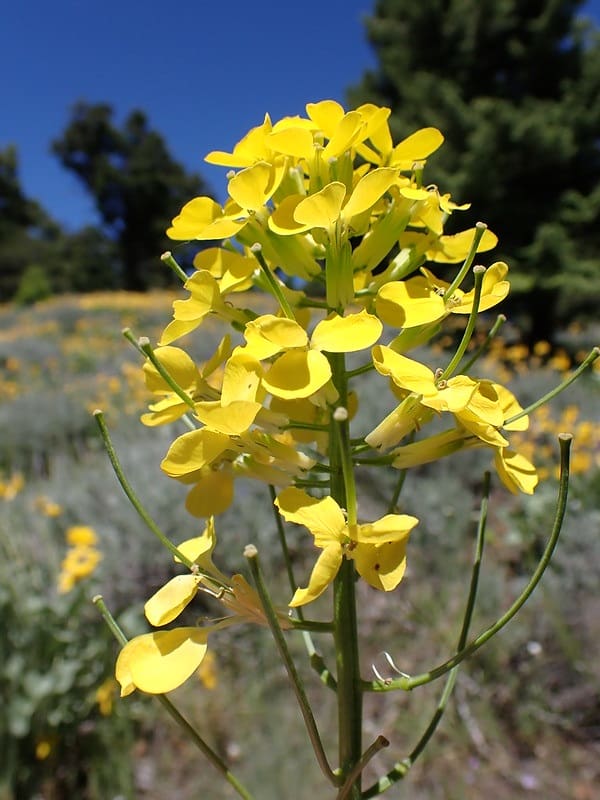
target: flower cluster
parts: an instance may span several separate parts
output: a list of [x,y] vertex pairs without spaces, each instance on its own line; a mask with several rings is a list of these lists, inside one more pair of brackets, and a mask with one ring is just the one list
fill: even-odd
[[[460,372],[478,312],[495,307],[509,292],[506,263],[472,267],[477,254],[493,249],[498,239],[483,223],[450,235],[443,232],[448,218],[463,209],[437,187],[423,182],[425,160],[441,146],[444,137],[435,127],[420,130],[394,145],[388,124],[389,110],[368,103],[348,113],[332,100],[307,105],[306,116],[287,117],[273,123],[268,116],[229,151],[211,151],[206,161],[228,168],[228,197],[223,206],[207,196],[187,202],[168,230],[170,239],[212,243],[194,258],[195,271],[185,281],[186,298],[174,301],[172,318],[155,349],[146,345],[145,381],[154,399],[142,420],[148,426],[180,422],[189,428],[172,442],[161,465],[163,472],[190,487],[185,506],[193,516],[211,519],[231,505],[236,477],[252,478],[274,486],[276,509],[283,519],[307,527],[320,553],[305,588],[297,588],[289,605],[299,607],[321,596],[348,560],[367,584],[384,591],[394,590],[404,576],[408,536],[419,520],[407,514],[390,513],[374,521],[360,519],[354,473],[364,463],[381,463],[401,471],[473,447],[489,448],[499,477],[509,490],[532,493],[538,480],[535,468],[526,458],[510,448],[509,433],[527,428],[528,418],[510,391],[496,382]],[[159,693],[175,687],[202,663],[211,626],[171,629],[133,639],[120,654],[117,673],[124,695],[136,688]],[[150,623],[161,626],[173,620],[199,590],[209,588],[221,601],[235,596],[235,584],[190,551],[190,573],[166,585],[145,607]],[[389,413],[364,436],[351,435],[351,424],[361,399],[358,377],[368,372],[389,392]],[[456,353],[444,364],[422,364],[415,349],[434,341],[448,316],[462,315],[468,324]],[[231,327],[213,354],[200,364],[175,342],[201,327],[210,318],[218,318]],[[417,437],[434,417],[446,423],[441,433]],[[213,533],[204,532],[200,552],[213,552]],[[348,369],[345,356],[351,352],[360,366]],[[246,615],[237,610],[236,616],[260,622],[255,611]],[[266,314],[263,294],[270,295],[273,303]]]
[[[153,694],[166,693],[177,687],[206,663],[208,667],[206,672],[199,672],[201,679],[214,684],[214,676],[210,675],[211,654],[208,650],[208,635],[218,629],[245,622],[264,623],[264,616],[255,592],[240,574],[228,578],[212,562],[212,553],[216,544],[214,524],[211,518],[201,536],[180,543],[178,549],[181,559],[176,556],[176,560],[185,559],[191,566],[189,574],[176,576],[155,593],[145,604],[145,615],[152,626],[163,626],[178,618],[199,592],[217,599],[230,613],[214,624],[201,627],[193,625],[145,634],[134,638],[120,651],[116,666],[116,677],[121,686],[121,695],[125,696],[137,689]],[[289,626],[286,617],[282,613],[281,622],[283,627]]]
[[90,526],[72,526],[66,531],[65,538],[69,547],[61,565],[61,569],[58,579],[58,589],[60,593],[68,593],[81,580],[93,573],[102,558],[102,554],[97,547],[98,540],[95,532]]

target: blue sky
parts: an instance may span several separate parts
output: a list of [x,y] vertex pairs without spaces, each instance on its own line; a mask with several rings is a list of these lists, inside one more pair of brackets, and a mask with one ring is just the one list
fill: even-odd
[[[363,18],[371,12],[375,0],[304,0],[287,4],[284,0],[209,0],[179,0],[170,5],[131,0],[30,0],[5,4],[0,21],[0,107],[3,111],[0,126],[0,147],[13,142],[19,149],[21,182],[28,195],[39,200],[54,217],[72,229],[97,220],[91,201],[77,182],[49,152],[51,140],[60,134],[67,122],[69,109],[78,99],[112,104],[120,121],[133,107],[145,110],[153,127],[163,134],[173,155],[189,169],[201,172],[219,195],[225,182],[222,169],[203,164],[203,157],[210,149],[228,149],[268,111],[274,118],[302,112],[306,103],[325,98],[344,100],[345,88],[358,81],[365,70],[376,63],[364,36]],[[587,14],[600,21],[600,0],[587,3]]]

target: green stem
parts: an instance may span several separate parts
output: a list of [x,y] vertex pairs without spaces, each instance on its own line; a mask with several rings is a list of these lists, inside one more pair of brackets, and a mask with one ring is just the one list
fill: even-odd
[[506,321],[506,316],[502,314],[499,314],[496,319],[493,326],[489,331],[481,345],[476,349],[474,353],[464,364],[460,365],[460,374],[467,374],[470,368],[481,356],[485,352],[501,327]]
[[161,261],[172,269],[173,271],[180,279],[183,283],[186,283],[189,277],[180,266],[175,259],[170,251],[167,251],[161,255]]
[[327,779],[335,786],[339,785],[339,778],[334,774],[329,765],[312,711],[302,683],[294,662],[288,648],[260,568],[257,549],[252,545],[247,545],[244,551],[244,555],[247,559],[258,594],[270,629],[281,658],[284,664],[299,705],[318,763]]
[[446,380],[450,378],[464,355],[471,340],[475,326],[480,303],[483,278],[485,273],[485,268],[481,266],[477,266],[473,268],[474,278],[474,294],[473,305],[468,320],[466,328],[461,341],[453,357],[441,376],[440,380]]
[[257,260],[261,268],[267,283],[269,290],[278,302],[284,314],[287,318],[295,321],[295,315],[282,290],[280,285],[270,269],[262,253],[262,248],[260,244],[256,243],[251,246],[250,250]]
[[[424,732],[410,754],[400,762],[396,763],[392,769],[364,792],[363,798],[371,798],[380,795],[398,781],[404,778],[416,760],[423,751],[440,723],[455,685],[459,666],[450,671],[433,716]],[[484,476],[484,481],[470,585],[463,621],[456,649],[459,653],[465,646],[471,621],[476,598],[485,539],[490,483],[490,475],[487,471]]]
[[289,420],[289,422],[281,427],[283,431],[295,429],[301,429],[320,432],[325,432],[329,430],[328,424],[307,423],[293,420]]
[[165,368],[157,357],[147,337],[140,337],[139,342],[139,349],[152,364],[163,379],[176,395],[193,410],[195,410],[195,405],[193,400],[174,379]]
[[375,369],[373,362],[372,361],[354,369],[347,372],[347,378],[350,379],[360,375],[365,374]]
[[451,299],[455,291],[460,285],[466,276],[473,263],[480,242],[487,227],[486,223],[477,222],[475,226],[475,232],[469,252],[462,266],[454,280],[445,292],[445,298]]
[[505,614],[446,662],[429,671],[413,677],[406,676],[383,683],[379,681],[363,684],[364,689],[377,692],[383,692],[399,689],[407,691],[435,680],[448,672],[476,651],[511,621],[532,594],[549,564],[558,540],[565,515],[569,481],[569,456],[572,439],[571,434],[558,434],[561,456],[559,488],[556,508],[551,535],[537,567],[528,584]]
[[[230,771],[226,764],[220,757],[204,740],[196,730],[165,695],[156,695],[156,699],[161,703],[167,712],[210,762],[223,776],[244,800],[253,800],[253,796]],[[127,645],[128,639],[108,609],[101,595],[96,595],[91,601],[96,605],[116,640],[123,646]]]
[[96,409],[94,416],[98,425],[107,453],[116,476],[128,499],[141,518],[150,530],[169,551],[186,566],[191,569],[194,563],[182,553],[166,536],[160,529],[143,506],[126,478],[117,456],[106,425],[102,411]]
[[[339,758],[342,775],[346,778],[352,773],[362,757],[362,697],[355,588],[356,576],[353,560],[344,558],[334,582],[334,635],[336,654],[338,706]],[[347,512],[349,525],[355,525],[357,520],[356,495],[353,471],[348,419],[342,414],[337,420],[335,411],[331,416],[330,429],[331,496]],[[339,405],[343,410],[347,405],[347,379],[344,354],[329,354],[333,380],[339,395]],[[348,797],[357,800],[361,795],[361,777],[359,773],[350,785]]]
[[337,800],[346,800],[350,795],[353,784],[360,775],[370,760],[379,752],[384,748],[389,747],[389,740],[380,734],[375,741],[369,746],[348,776],[338,795]]
[[527,415],[533,412],[538,408],[545,404],[556,396],[573,383],[600,355],[600,347],[594,347],[585,359],[573,373],[556,387],[522,411],[504,421],[503,425],[506,426]]
[[316,488],[328,488],[330,484],[328,480],[325,479],[321,480],[317,479],[303,479],[295,478],[294,485],[299,487]]
[[[316,633],[333,633],[333,623],[331,622],[315,620],[308,620],[303,618],[301,619],[289,619],[289,623],[293,629],[303,631],[310,631]],[[309,651],[309,655],[312,655],[312,651]],[[300,609],[296,609],[298,612]]]
[[401,469],[400,472],[399,477],[394,490],[392,497],[388,506],[387,513],[390,514],[397,513],[397,504],[406,478],[408,471],[407,469]]

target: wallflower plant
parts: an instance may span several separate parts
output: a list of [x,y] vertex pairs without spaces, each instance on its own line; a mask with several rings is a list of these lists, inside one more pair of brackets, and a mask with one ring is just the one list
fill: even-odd
[[[489,474],[485,477],[475,557],[461,633],[455,650],[444,663],[411,677],[398,670],[385,642],[389,675],[374,667],[375,680],[364,675],[357,618],[356,581],[391,597],[400,590],[410,553],[409,537],[419,532],[417,495],[398,505],[406,470],[475,448],[488,450],[499,479],[509,492],[532,494],[539,479],[534,464],[511,447],[510,433],[527,430],[529,413],[573,381],[599,355],[596,347],[576,371],[549,395],[524,410],[509,389],[477,373],[477,354],[467,353],[479,313],[496,307],[509,292],[508,265],[497,261],[488,268],[474,262],[498,242],[484,224],[446,235],[446,221],[466,207],[424,180],[425,161],[444,141],[436,128],[421,129],[394,146],[388,125],[389,109],[367,104],[348,112],[331,99],[307,105],[306,114],[272,122],[268,115],[231,150],[210,152],[206,161],[227,167],[228,197],[222,206],[207,196],[189,200],[166,232],[173,241],[212,243],[197,254],[192,275],[185,275],[170,252],[162,258],[182,279],[186,298],[174,301],[173,314],[157,346],[126,333],[145,358],[144,375],[152,401],[141,421],[148,426],[174,425],[174,438],[160,466],[167,475],[190,486],[186,509],[205,522],[202,535],[175,545],[147,514],[121,468],[101,412],[95,414],[118,478],[136,510],[184,570],[146,602],[145,614],[154,631],[127,641],[99,597],[96,602],[122,645],[115,672],[124,696],[138,689],[157,696],[242,798],[255,797],[164,696],[198,670],[222,628],[242,624],[268,625],[286,668],[319,765],[337,800],[375,797],[403,778],[434,732],[454,684],[457,667],[511,620],[539,582],[556,545],[566,504],[570,435],[560,436],[561,474],[555,518],[543,556],[523,593],[488,629],[468,639],[484,540]],[[260,569],[258,551],[250,542],[244,551],[255,588],[240,574],[227,576],[214,565],[220,514],[234,502],[234,485],[241,476],[266,484],[291,583],[290,595],[274,605]],[[436,715],[407,756],[393,758],[389,769],[368,787],[363,786],[362,771],[375,754],[389,744],[384,732],[370,743],[363,743],[363,695],[368,692],[406,691],[443,677],[447,679]],[[302,631],[312,665],[338,700],[338,756],[326,753],[300,674],[286,643],[294,631]],[[357,492],[363,465],[397,472],[397,487],[379,519],[366,519]],[[354,427],[366,373],[388,397],[389,413],[363,433]],[[230,328],[215,351],[197,364],[179,340],[199,333],[207,319],[217,317]],[[430,363],[426,347],[439,336],[446,318],[465,318],[463,337],[444,363]],[[317,550],[311,573],[297,580],[287,544],[285,522],[300,526],[309,553]],[[204,624],[168,628],[199,594],[215,599],[225,614]],[[318,634],[333,637],[336,665],[325,664],[312,639]],[[330,595],[331,621],[309,619],[310,603]],[[270,295],[271,311],[265,314],[264,294]]]

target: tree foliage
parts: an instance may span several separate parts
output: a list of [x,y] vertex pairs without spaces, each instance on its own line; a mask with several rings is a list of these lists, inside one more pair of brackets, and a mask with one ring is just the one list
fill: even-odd
[[378,68],[366,74],[360,85],[350,90],[351,103],[374,102],[392,108],[392,131],[399,138],[426,124],[438,127],[447,138],[444,147],[428,163],[428,179],[449,187],[458,203],[467,196],[480,216],[500,237],[499,254],[517,267],[515,289],[521,292],[521,303],[531,315],[531,338],[551,338],[557,314],[582,308],[600,293],[600,36],[594,28],[577,17],[583,0],[420,0],[379,0],[365,27],[378,59]]
[[112,106],[105,104],[91,104],[80,102],[73,108],[70,120],[61,137],[53,142],[52,148],[64,166],[75,174],[93,198],[105,230],[116,244],[120,268],[119,284],[129,290],[142,290],[162,283],[170,277],[158,259],[167,244],[164,232],[175,211],[193,196],[209,193],[200,176],[187,173],[181,165],[172,158],[161,135],[151,129],[144,113],[137,110],[131,112],[120,127],[114,123]]
[[114,243],[103,231],[90,225],[70,234],[37,203],[26,195],[20,183],[18,151],[13,144],[0,151],[0,302],[15,298],[18,303],[30,303],[54,293],[70,291],[87,291],[106,288],[115,288],[117,255]]

